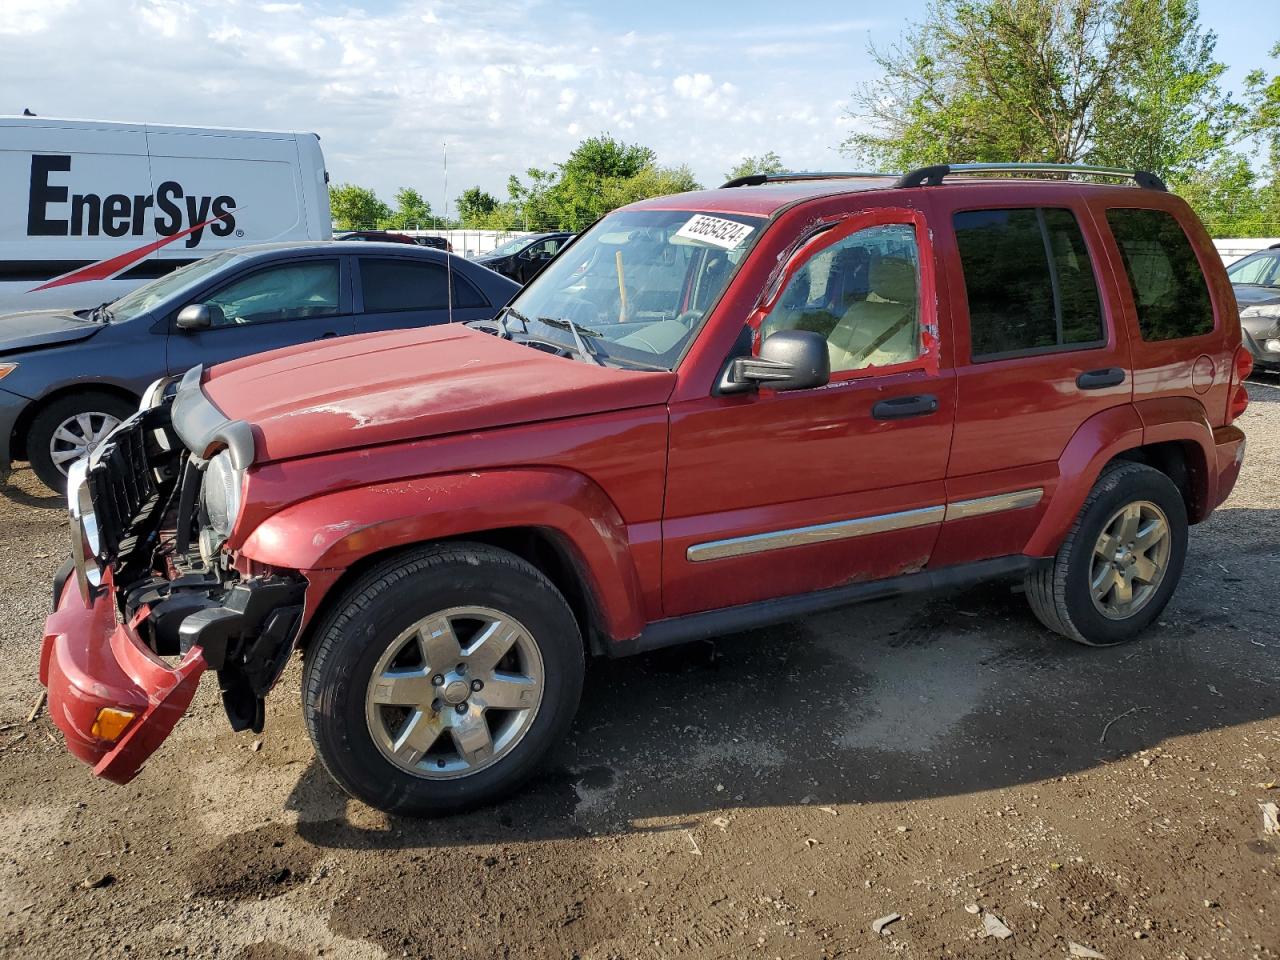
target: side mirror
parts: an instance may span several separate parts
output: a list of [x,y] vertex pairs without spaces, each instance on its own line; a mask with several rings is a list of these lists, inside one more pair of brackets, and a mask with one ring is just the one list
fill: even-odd
[[224,315],[222,309],[216,304],[197,303],[188,305],[179,312],[176,319],[177,327],[181,330],[188,331],[203,330],[224,322]]
[[739,357],[731,362],[721,383],[721,392],[739,392],[764,386],[781,391],[816,388],[828,384],[830,377],[830,360],[827,340],[815,331],[795,330],[783,330],[768,336],[761,345],[759,356]]

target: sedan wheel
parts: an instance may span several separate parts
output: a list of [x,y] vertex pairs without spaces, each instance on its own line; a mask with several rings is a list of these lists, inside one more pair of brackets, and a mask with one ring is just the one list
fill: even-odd
[[76,414],[62,421],[55,429],[49,443],[49,456],[51,461],[64,476],[73,462],[89,455],[122,421],[110,413],[91,411]]

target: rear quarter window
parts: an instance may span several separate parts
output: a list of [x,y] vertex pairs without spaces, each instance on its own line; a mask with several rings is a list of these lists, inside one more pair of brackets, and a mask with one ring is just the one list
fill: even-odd
[[1161,341],[1193,337],[1209,333],[1214,329],[1214,314],[1208,288],[1193,247],[1178,221],[1169,212],[1148,209],[1112,208],[1106,212],[1107,221],[1118,246],[1132,292],[1141,336],[1144,341]]

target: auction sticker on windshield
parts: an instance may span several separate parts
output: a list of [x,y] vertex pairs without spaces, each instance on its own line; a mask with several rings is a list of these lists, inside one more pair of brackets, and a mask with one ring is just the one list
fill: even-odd
[[729,250],[733,249],[745,240],[755,228],[751,226],[730,220],[698,213],[681,227],[673,236],[708,243]]

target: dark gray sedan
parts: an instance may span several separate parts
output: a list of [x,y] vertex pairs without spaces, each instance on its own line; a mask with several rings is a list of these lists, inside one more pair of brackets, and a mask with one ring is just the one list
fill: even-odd
[[1240,310],[1240,320],[1244,342],[1254,357],[1255,368],[1273,371],[1280,370],[1280,244],[1254,253],[1230,265],[1227,269]]
[[0,316],[0,480],[7,475],[11,460],[28,460],[41,480],[55,490],[64,488],[66,470],[135,409],[146,386],[161,377],[297,343],[370,331],[491,318],[516,294],[518,285],[488,269],[439,250],[407,244],[353,244],[328,242],[257,245],[215,254],[166,275],[94,310],[29,312]]

